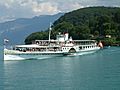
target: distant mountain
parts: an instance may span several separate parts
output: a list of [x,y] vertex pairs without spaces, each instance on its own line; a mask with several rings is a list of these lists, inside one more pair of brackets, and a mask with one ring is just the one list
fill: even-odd
[[3,39],[4,38],[10,39],[9,40],[10,42],[8,43],[13,44],[23,44],[26,37],[30,34],[34,32],[42,31],[46,30],[49,26],[50,22],[52,23],[56,20],[61,16],[64,14],[62,13],[58,13],[60,14],[52,15],[44,15],[38,16],[31,18],[22,18],[11,21],[6,22],[2,23],[0,23],[0,43]]

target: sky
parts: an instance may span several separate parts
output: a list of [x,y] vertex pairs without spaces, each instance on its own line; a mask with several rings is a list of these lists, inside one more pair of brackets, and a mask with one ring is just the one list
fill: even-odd
[[35,16],[44,15],[51,15],[64,12],[64,13],[67,12],[81,8],[95,6],[105,6],[109,7],[107,6],[116,7],[120,7],[120,0],[0,0],[0,22],[3,22],[13,20],[19,18],[31,18]]

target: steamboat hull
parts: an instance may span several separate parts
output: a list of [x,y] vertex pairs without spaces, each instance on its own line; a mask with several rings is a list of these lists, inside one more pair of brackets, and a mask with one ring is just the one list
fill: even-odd
[[31,53],[25,52],[20,53],[22,52],[20,52],[16,52],[18,53],[4,53],[4,60],[26,60],[39,59],[44,59],[58,56],[63,56],[63,53],[59,52],[31,52],[33,53],[29,52]]

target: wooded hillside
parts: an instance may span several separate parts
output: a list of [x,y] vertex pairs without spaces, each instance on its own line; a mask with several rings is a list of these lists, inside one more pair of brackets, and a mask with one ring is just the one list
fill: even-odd
[[[55,39],[56,35],[59,32],[69,32],[70,36],[72,36],[73,39],[95,39],[100,40],[100,39],[107,44],[119,43],[120,41],[120,8],[114,7],[87,7],[89,8],[84,8],[73,11],[65,14],[56,21],[54,23],[52,27],[52,33],[51,38]],[[25,41],[26,44],[31,43],[32,40],[39,39],[48,39],[48,30],[44,31],[46,32],[40,32],[34,33],[28,36]]]

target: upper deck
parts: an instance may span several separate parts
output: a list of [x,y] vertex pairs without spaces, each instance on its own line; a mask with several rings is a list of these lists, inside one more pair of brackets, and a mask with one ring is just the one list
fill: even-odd
[[71,43],[75,45],[96,45],[97,43],[97,41],[93,40],[76,40],[68,41],[70,40],[64,41],[52,40],[48,41],[50,40],[35,40],[33,44],[36,44],[42,46],[46,46],[51,45],[53,46],[57,46],[61,45],[59,46],[67,44],[71,44]]

